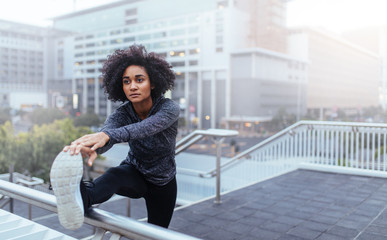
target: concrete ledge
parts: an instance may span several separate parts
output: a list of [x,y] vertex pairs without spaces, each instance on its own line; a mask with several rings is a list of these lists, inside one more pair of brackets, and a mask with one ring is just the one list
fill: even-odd
[[335,166],[319,164],[305,163],[300,163],[298,168],[301,169],[318,171],[325,172],[343,174],[357,175],[361,176],[376,177],[387,178],[387,172],[380,171],[374,170],[362,169],[347,167],[339,166]]

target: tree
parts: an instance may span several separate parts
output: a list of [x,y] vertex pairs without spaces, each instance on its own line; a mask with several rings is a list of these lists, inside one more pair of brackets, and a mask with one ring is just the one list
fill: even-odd
[[63,112],[58,109],[54,108],[38,108],[29,114],[29,118],[32,123],[35,124],[40,125],[54,122],[54,120],[58,120],[66,118],[66,116]]
[[8,121],[2,125],[0,125],[0,171],[3,172],[8,172],[10,161],[11,163],[13,149],[14,143],[14,133],[13,128],[11,122]]
[[268,125],[269,130],[274,131],[278,131],[283,129],[295,123],[296,121],[296,116],[293,114],[288,114],[285,108],[284,107],[280,107],[277,112],[273,117],[271,121]]
[[17,136],[14,136],[12,126],[9,122],[4,125],[0,126],[0,145],[1,149],[0,156],[0,172],[8,172],[9,164],[14,164],[15,171],[19,172],[23,172],[27,171],[34,176],[42,178],[47,181],[49,178],[49,172],[53,161],[58,153],[62,150],[64,146],[70,144],[74,139],[91,132],[90,128],[84,127],[75,127],[72,120],[67,118],[62,120],[57,120],[49,124],[35,125],[30,132],[19,133]]
[[101,122],[99,117],[97,114],[93,113],[85,113],[87,114],[82,114],[74,119],[74,125],[77,126],[86,126],[90,127],[95,126],[99,126]]

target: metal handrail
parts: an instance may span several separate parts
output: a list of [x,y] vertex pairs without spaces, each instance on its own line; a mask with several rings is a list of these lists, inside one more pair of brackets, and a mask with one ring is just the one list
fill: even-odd
[[176,148],[175,153],[176,155],[181,152],[188,148],[192,145],[205,137],[221,138],[235,136],[239,135],[238,131],[233,130],[219,129],[208,129],[206,130],[196,130],[192,132],[180,140],[176,143]]
[[[157,226],[145,223],[123,216],[118,215],[99,209],[92,209],[85,214],[85,223],[111,232],[134,240],[139,239],[166,240],[179,240],[183,239],[188,240],[199,240],[197,238],[177,232]],[[39,207],[53,212],[57,212],[56,197],[53,195],[2,180],[0,180],[0,194],[2,194]]]
[[[221,176],[220,172],[221,168],[220,169],[221,161],[221,145],[225,138],[228,137],[236,136],[240,133],[234,130],[220,129],[209,129],[205,130],[196,130],[185,137],[176,144],[176,149],[175,153],[177,154],[186,149],[204,137],[212,137],[213,142],[216,144],[217,153],[216,156],[216,168],[215,172],[216,180],[216,186],[215,203],[221,203],[220,198],[220,180]],[[177,171],[186,173],[189,172],[192,174],[192,170],[182,169],[177,168]],[[197,172],[193,171],[194,175],[198,174]]]
[[[249,158],[249,154],[254,151],[267,145],[278,139],[278,138],[288,134],[294,134],[294,130],[302,126],[313,128],[313,125],[334,126],[359,127],[368,127],[387,128],[387,124],[377,123],[366,123],[344,122],[340,122],[318,121],[300,121],[296,123],[275,134],[252,147],[238,154],[220,166],[221,170],[225,170],[235,164],[240,162],[241,160]],[[209,171],[203,172],[193,171],[189,169],[178,169],[182,172],[198,176],[202,178],[211,178],[216,176],[217,169],[215,168]]]

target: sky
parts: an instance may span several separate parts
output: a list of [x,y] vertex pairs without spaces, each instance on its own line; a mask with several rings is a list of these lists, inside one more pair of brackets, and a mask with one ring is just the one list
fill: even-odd
[[383,24],[387,25],[387,16],[386,12],[387,8],[387,0],[293,0],[288,3],[288,15],[287,22],[288,26],[316,26],[340,33],[344,31],[371,25],[379,25]]
[[[387,16],[386,12],[387,6],[387,0],[291,0],[288,4],[288,14],[287,22],[288,26],[319,26],[331,31],[340,32],[351,29],[368,25],[383,24],[387,24]],[[0,19],[20,22],[43,26],[50,26],[49,18],[61,15],[74,11],[74,9],[79,10],[117,0],[0,0]]]
[[0,0],[0,19],[42,26],[48,26],[52,23],[48,20],[53,17],[62,15],[73,12],[75,10],[81,10],[87,8],[104,4],[110,2],[114,2],[118,0]]

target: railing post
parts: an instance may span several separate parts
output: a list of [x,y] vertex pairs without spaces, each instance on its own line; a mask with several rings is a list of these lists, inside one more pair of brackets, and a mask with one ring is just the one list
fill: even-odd
[[[14,164],[11,164],[9,167],[9,182],[13,183],[13,178],[14,168]],[[12,213],[14,212],[14,208],[13,203],[14,203],[13,198],[10,198],[9,200],[10,208],[10,212]]]
[[129,198],[127,198],[127,217],[131,217],[131,199]]
[[216,148],[217,155],[216,153],[216,195],[215,202],[216,204],[220,204],[221,202],[220,196],[221,172],[221,146],[225,138],[223,137],[218,140],[214,137],[213,141],[215,142],[217,150]]

